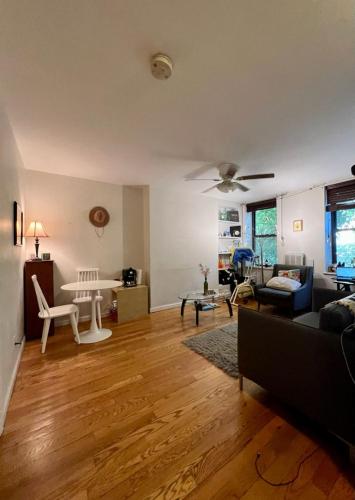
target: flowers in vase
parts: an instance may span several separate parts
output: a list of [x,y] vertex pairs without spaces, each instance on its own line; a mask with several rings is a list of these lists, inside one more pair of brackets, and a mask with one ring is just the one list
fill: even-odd
[[206,280],[207,278],[207,277],[210,271],[210,268],[201,264],[199,264],[199,267],[201,272],[205,278]]

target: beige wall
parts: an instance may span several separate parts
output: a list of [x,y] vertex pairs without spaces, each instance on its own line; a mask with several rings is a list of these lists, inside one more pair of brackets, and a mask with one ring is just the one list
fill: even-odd
[[217,209],[219,201],[202,195],[193,195],[167,189],[157,188],[150,188],[150,265],[151,305],[152,309],[179,303],[179,293],[189,290],[202,289],[203,278],[198,268],[199,262],[212,268],[208,283],[215,288],[218,284],[217,265],[218,243],[217,235],[218,229]]
[[[76,268],[81,267],[99,267],[101,278],[112,278],[119,277],[124,264],[123,235],[123,200],[122,187],[115,185],[69,177],[32,171],[26,171],[26,226],[32,220],[39,220],[43,222],[50,238],[40,240],[40,251],[50,252],[55,264],[54,269],[55,305],[71,302],[72,298],[71,294],[60,289],[61,284],[76,281]],[[110,214],[110,221],[101,235],[101,230],[96,230],[90,223],[88,217],[90,209],[95,206],[104,206]],[[102,311],[107,311],[111,298],[110,293],[106,291]],[[27,241],[27,252],[28,258],[34,251],[33,239]],[[85,315],[89,312],[87,307],[81,305],[81,315]]]
[[4,111],[0,107],[0,239],[0,434],[2,433],[6,412],[12,389],[23,344],[15,346],[15,342],[21,341],[23,334],[23,266],[25,255],[25,248],[14,246],[13,241],[13,202],[17,201],[24,208],[24,200],[22,184],[22,164],[10,124]]
[[148,257],[149,228],[147,227],[149,222],[149,205],[147,201],[149,188],[145,186],[123,186],[123,263],[125,268],[130,267],[137,269],[142,269],[143,273],[143,280],[146,284],[148,280],[147,274],[149,255]]

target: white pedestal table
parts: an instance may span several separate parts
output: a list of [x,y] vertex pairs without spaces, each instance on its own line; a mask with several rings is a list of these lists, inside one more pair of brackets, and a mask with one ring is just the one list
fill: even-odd
[[85,291],[90,292],[91,296],[91,322],[89,330],[83,332],[79,332],[80,342],[84,344],[93,343],[105,340],[112,335],[112,330],[105,328],[98,328],[96,317],[96,297],[98,290],[113,289],[123,285],[122,281],[108,280],[97,280],[93,281],[87,281],[70,283],[61,286],[62,290],[74,292]]

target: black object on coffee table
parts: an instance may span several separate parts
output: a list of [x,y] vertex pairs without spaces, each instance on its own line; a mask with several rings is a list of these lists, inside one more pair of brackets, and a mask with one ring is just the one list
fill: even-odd
[[181,315],[183,318],[186,302],[193,302],[195,307],[196,319],[196,326],[199,326],[199,312],[203,310],[204,305],[209,301],[214,301],[217,299],[225,299],[229,312],[230,317],[234,316],[233,315],[233,311],[229,296],[224,295],[213,291],[207,295],[205,295],[201,292],[188,292],[180,295],[179,297],[182,301],[181,306]]

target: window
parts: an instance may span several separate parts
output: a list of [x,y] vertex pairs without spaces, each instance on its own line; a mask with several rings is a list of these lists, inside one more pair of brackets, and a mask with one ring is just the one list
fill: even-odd
[[345,263],[346,266],[350,266],[354,265],[355,257],[355,208],[350,209],[345,209],[333,211],[331,215],[332,237],[332,259],[334,263],[339,263],[337,262]]
[[252,244],[255,254],[262,258],[264,264],[267,262],[272,265],[277,262],[277,248],[276,227],[277,221],[276,200],[267,200],[262,202],[250,204],[247,205],[247,211],[252,213]]
[[326,209],[329,213],[330,229],[331,259],[333,264],[340,262],[348,266],[355,265],[355,181],[350,181],[327,187],[327,205]]

